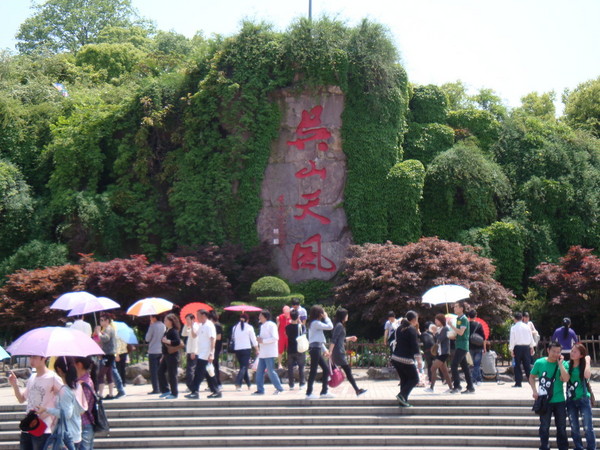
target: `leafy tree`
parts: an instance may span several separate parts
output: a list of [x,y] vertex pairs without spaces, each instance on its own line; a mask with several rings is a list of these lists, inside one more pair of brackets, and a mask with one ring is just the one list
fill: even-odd
[[471,97],[472,99],[480,108],[493,114],[496,119],[501,121],[508,115],[506,105],[505,107],[500,97],[491,89],[485,88],[481,88],[477,94]]
[[421,216],[419,206],[422,197],[425,175],[425,168],[421,162],[414,160],[407,160],[395,165],[390,171],[387,178],[387,191],[389,195],[389,213],[388,222],[390,239],[397,244],[404,244],[418,239],[421,235]]
[[448,105],[449,109],[453,111],[463,109],[472,108],[474,103],[467,93],[467,87],[462,81],[458,80],[455,82],[446,83],[440,86],[442,90],[446,95],[448,99]]
[[475,137],[477,143],[486,153],[498,141],[501,129],[501,125],[491,112],[473,108],[467,108],[449,112],[447,121],[450,126],[454,128],[455,140],[459,141]]
[[57,266],[67,264],[67,249],[65,245],[34,240],[18,248],[11,256],[0,262],[0,286],[4,281],[2,278],[6,275],[13,273],[20,269],[40,269],[49,266]]
[[20,270],[8,276],[8,280],[0,290],[0,324],[8,335],[15,335],[39,326],[57,325],[60,319],[64,318],[64,311],[48,309],[52,302],[63,293],[79,290],[84,290],[84,274],[80,265],[64,265],[33,270]]
[[446,118],[448,111],[448,99],[444,91],[440,88],[434,85],[429,85],[425,86],[418,86],[414,88],[413,94],[409,102],[410,116],[411,121],[422,124],[431,123],[438,123],[443,124],[446,122]]
[[13,164],[7,161],[0,159],[0,258],[5,258],[14,252],[14,250],[29,239],[30,228],[34,206],[33,200],[31,196],[30,189],[18,168]]
[[429,167],[426,175],[421,208],[423,215],[423,233],[432,236],[436,235],[445,239],[456,239],[461,231],[469,228],[486,226],[498,220],[508,207],[511,196],[511,188],[508,180],[501,167],[484,156],[477,147],[460,144],[436,157]]
[[559,260],[558,264],[543,263],[538,266],[539,273],[532,277],[533,281],[545,290],[547,300],[554,306],[549,311],[555,324],[560,322],[561,317],[567,316],[572,319],[576,331],[580,334],[600,332],[600,258],[593,254],[593,250],[574,245],[569,250],[566,255]]
[[598,100],[600,97],[600,76],[599,78],[582,83],[572,92],[567,92],[563,97],[563,101],[565,105],[565,109],[564,113],[566,121],[575,128],[581,128],[593,133],[596,137],[600,137],[600,104]]
[[97,42],[100,33],[106,26],[127,27],[133,24],[136,14],[131,4],[131,0],[48,0],[43,3],[33,5],[34,14],[22,23],[16,36],[18,42],[17,47],[21,53],[29,53],[43,49],[56,53],[62,51],[76,52],[82,46]]
[[540,94],[536,92],[532,92],[521,98],[522,106],[515,111],[515,112],[537,117],[547,120],[551,120],[555,118],[556,111],[555,109],[554,102],[556,99],[556,95],[554,91]]
[[145,54],[136,48],[133,44],[127,43],[112,44],[106,43],[102,44],[90,44],[83,46],[76,56],[76,63],[80,66],[89,66],[92,70],[102,73],[102,77],[103,81],[115,81],[120,77],[131,72],[137,63],[141,61]]
[[421,303],[422,296],[429,288],[443,284],[458,284],[470,289],[471,295],[468,301],[490,325],[498,325],[508,317],[514,296],[493,278],[494,267],[489,259],[480,256],[470,247],[436,238],[422,238],[418,242],[399,247],[390,243],[382,244],[367,244],[351,247],[349,256],[346,260],[342,282],[335,288],[335,302],[349,309],[360,316],[362,321],[380,321],[390,309],[403,315],[408,309],[416,310],[423,320],[431,320],[436,313],[446,309],[442,306],[433,309]]
[[404,157],[407,159],[412,159],[420,161],[423,165],[429,165],[434,158],[441,153],[449,149],[454,144],[454,130],[448,126],[438,123],[430,123],[426,124],[416,123],[410,123],[405,139],[404,146]]

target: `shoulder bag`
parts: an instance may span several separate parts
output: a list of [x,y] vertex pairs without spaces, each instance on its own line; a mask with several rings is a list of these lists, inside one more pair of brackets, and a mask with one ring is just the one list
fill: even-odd
[[298,336],[296,337],[297,349],[298,353],[305,353],[309,348],[309,342],[307,338],[306,333],[302,333],[302,325],[298,323]]
[[329,361],[330,375],[330,377],[328,382],[328,386],[334,388],[338,386],[345,380],[345,376],[343,372],[340,368],[337,367],[332,365],[331,358]]
[[[557,366],[551,379],[551,383],[547,389],[548,394],[538,395],[537,399],[535,399],[532,410],[536,415],[543,416],[547,412],[549,405],[551,399],[553,394],[553,386],[555,381],[555,377],[557,372],[559,368],[557,364]],[[560,362],[556,363],[560,364]]]
[[109,424],[102,400],[87,383],[80,383],[84,389],[86,389],[93,394],[94,403],[91,411],[93,428],[95,433],[107,433],[111,430]]
[[228,344],[228,349],[227,347],[228,353],[234,353],[235,351],[235,338],[234,338],[236,327],[238,326],[237,324],[232,328],[231,333],[231,335]]
[[481,327],[481,324],[477,323],[478,326],[474,329],[469,338],[469,343],[477,347],[483,347],[484,341],[484,337],[480,334],[478,332]]
[[168,353],[171,354],[177,353],[180,350],[185,348],[185,344],[180,340],[180,344],[176,346],[168,345],[166,345]]

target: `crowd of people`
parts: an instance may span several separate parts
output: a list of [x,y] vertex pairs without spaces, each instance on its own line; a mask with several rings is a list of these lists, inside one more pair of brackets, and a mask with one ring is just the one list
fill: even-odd
[[[269,310],[260,311],[258,334],[250,323],[248,314],[242,313],[231,331],[228,349],[235,354],[240,367],[234,382],[236,391],[252,387],[249,371],[253,352],[256,374],[254,395],[265,395],[265,371],[274,389],[273,396],[285,390],[276,368],[283,369],[284,353],[287,361],[287,379],[289,390],[305,390],[305,399],[333,398],[328,382],[332,368],[340,368],[358,397],[368,392],[357,385],[347,359],[346,342],[356,342],[356,336],[346,336],[347,309],[339,308],[332,322],[321,305],[312,306],[308,312],[296,300],[273,321]],[[67,449],[92,449],[94,440],[93,411],[97,396],[109,400],[124,396],[124,374],[119,373],[117,364],[127,353],[115,330],[111,315],[104,313],[94,330],[80,317],[72,326],[92,336],[106,353],[99,359],[63,357],[53,358],[49,370],[47,358],[35,356],[29,358],[34,372],[23,391],[19,388],[15,375],[10,373],[9,381],[19,402],[27,402],[27,409],[36,411],[47,429],[40,435],[21,433],[21,449],[41,450],[60,417],[68,426]],[[396,398],[400,407],[410,407],[409,396],[423,378],[420,373],[426,373],[425,393],[434,393],[438,375],[446,385],[446,394],[473,394],[482,381],[482,355],[491,353],[483,328],[475,310],[469,310],[464,300],[453,304],[455,319],[440,313],[420,331],[418,313],[408,310],[400,320],[390,311],[384,327],[384,343],[390,347],[390,362],[400,378],[400,390]],[[555,418],[559,449],[568,448],[565,417],[569,417],[572,438],[576,449],[583,449],[579,418],[581,417],[588,450],[596,448],[590,401],[590,359],[584,345],[580,344],[567,317],[554,334],[546,356],[533,360],[540,337],[528,314],[518,312],[513,315],[514,323],[510,330],[509,347],[513,360],[515,388],[522,387],[523,378],[531,385],[534,398],[548,393],[550,406],[540,417],[540,449],[547,449],[551,416]],[[210,392],[206,398],[222,398],[222,388],[218,363],[224,340],[223,329],[216,312],[199,309],[196,314],[187,314],[182,325],[176,314],[168,313],[161,322],[157,316],[151,316],[147,333],[149,369],[152,390],[147,394],[174,400],[179,396],[177,373],[181,355],[185,354],[187,399],[200,399],[200,385],[205,380]],[[313,388],[321,369],[321,390],[316,394]],[[305,375],[307,353],[311,360],[307,381]],[[467,385],[463,391],[460,370]],[[328,346],[325,332],[331,332]],[[106,386],[109,393],[103,397]]]

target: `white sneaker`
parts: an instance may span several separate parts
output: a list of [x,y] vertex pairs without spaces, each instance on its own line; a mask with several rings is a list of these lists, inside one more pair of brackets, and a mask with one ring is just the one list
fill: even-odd
[[327,394],[321,394],[320,397],[322,399],[331,399],[336,397],[335,395],[330,393],[325,393]]
[[311,394],[304,397],[308,400],[315,400],[319,398],[316,394]]
[[428,388],[424,389],[424,392],[427,393],[434,393],[434,390],[430,387],[426,387]]

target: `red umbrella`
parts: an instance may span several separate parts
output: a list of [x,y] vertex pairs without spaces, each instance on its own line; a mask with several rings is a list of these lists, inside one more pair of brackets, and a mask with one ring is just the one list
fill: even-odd
[[247,305],[236,305],[234,306],[229,306],[224,308],[224,310],[231,311],[252,312],[259,312],[263,309],[255,306]]
[[[185,323],[185,317],[189,314],[197,315],[197,311],[203,309],[208,311],[213,310],[213,307],[205,303],[199,302],[194,302],[186,305],[181,309],[180,314],[181,321]],[[197,316],[196,319],[197,321]]]
[[474,320],[481,324],[484,332],[484,337],[486,340],[489,339],[490,331],[489,325],[482,319],[478,317],[477,316]]

